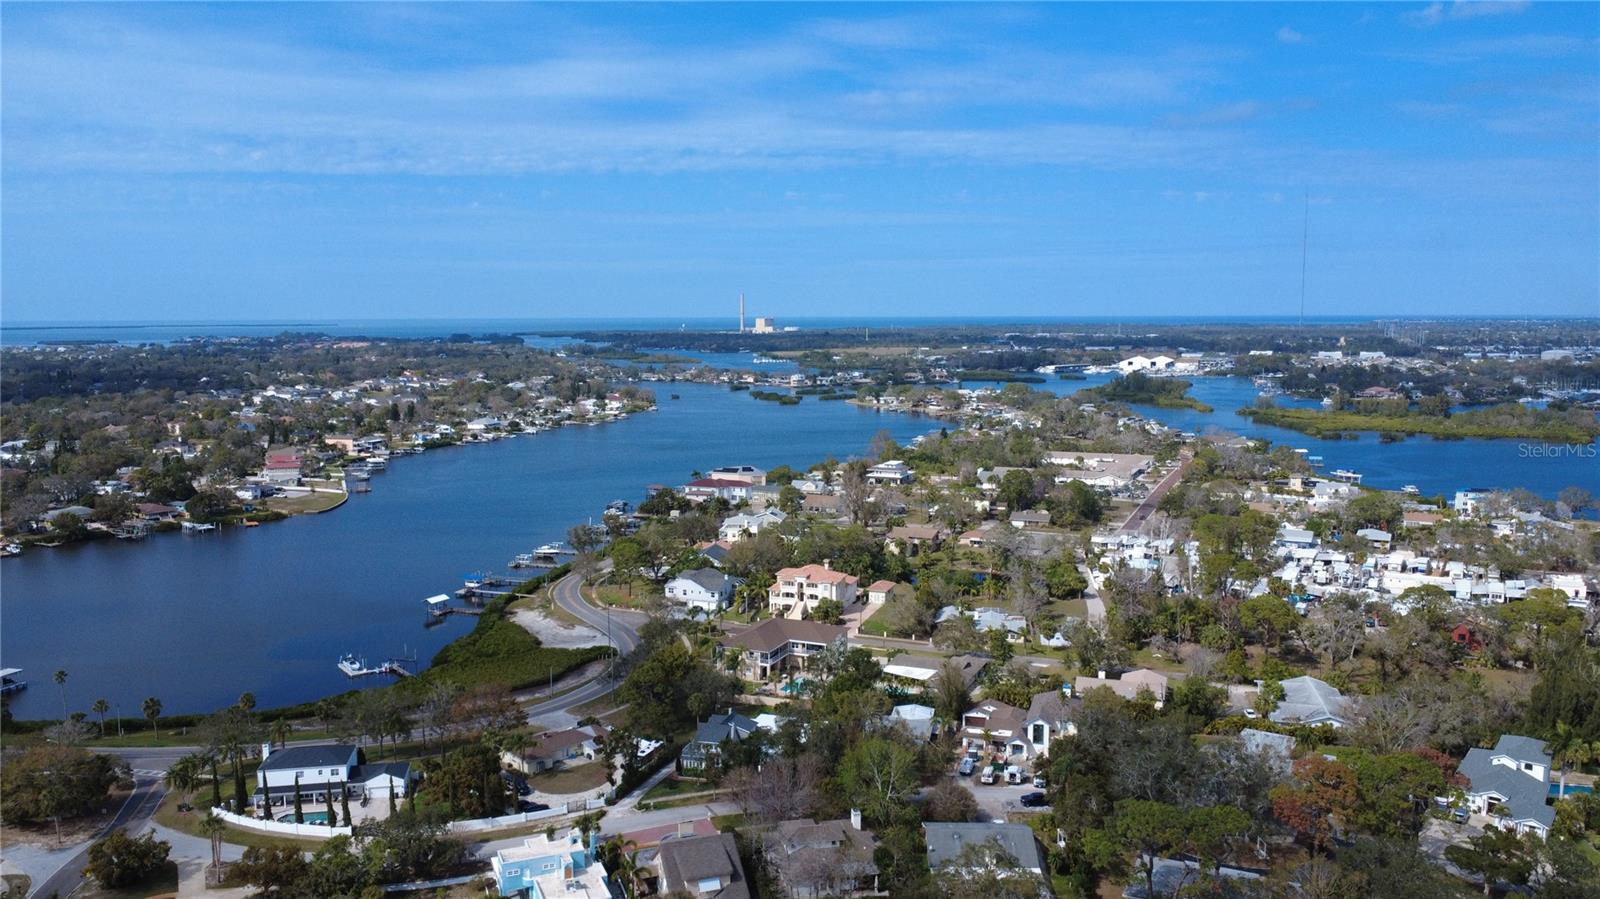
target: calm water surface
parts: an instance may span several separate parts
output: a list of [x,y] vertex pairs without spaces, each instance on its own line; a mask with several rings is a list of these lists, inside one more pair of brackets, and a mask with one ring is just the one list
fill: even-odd
[[[1137,406],[1138,413],[1177,429],[1202,434],[1220,431],[1304,449],[1324,459],[1323,470],[1348,469],[1362,473],[1363,484],[1391,490],[1414,484],[1423,494],[1452,496],[1455,490],[1477,487],[1510,489],[1524,488],[1552,500],[1564,487],[1577,485],[1600,495],[1600,451],[1596,446],[1562,447],[1519,439],[1441,441],[1415,436],[1396,443],[1382,444],[1375,433],[1363,433],[1356,440],[1325,440],[1285,428],[1259,424],[1235,411],[1252,405],[1260,393],[1250,379],[1238,377],[1200,377],[1192,379],[1191,395],[1214,409],[1210,412]],[[1083,380],[1052,380],[1029,386],[1063,395],[1111,381],[1113,375],[1089,375]],[[1279,395],[1274,401],[1286,406],[1318,407],[1320,402]],[[971,382],[966,386],[1004,386]]]
[[843,403],[808,400],[788,408],[704,384],[656,385],[660,410],[618,422],[400,457],[372,481],[372,491],[329,513],[205,535],[162,534],[140,542],[106,541],[74,547],[32,550],[0,563],[3,616],[0,651],[4,666],[22,667],[31,687],[14,697],[13,710],[20,719],[60,715],[60,696],[50,674],[65,668],[69,710],[84,710],[102,696],[137,718],[143,696],[159,696],[169,712],[208,711],[252,690],[263,707],[308,701],[352,686],[334,666],[341,653],[356,652],[375,662],[409,647],[424,661],[471,624],[459,615],[425,631],[422,598],[459,587],[465,573],[484,569],[500,571],[514,554],[563,537],[568,526],[600,513],[605,503],[618,497],[637,503],[648,484],[682,484],[692,472],[732,463],[807,466],[828,456],[862,455],[874,433],[884,428],[902,442],[938,427],[932,419],[863,410]]

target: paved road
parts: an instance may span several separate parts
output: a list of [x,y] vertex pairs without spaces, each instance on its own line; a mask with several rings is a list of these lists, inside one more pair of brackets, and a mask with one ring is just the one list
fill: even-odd
[[[105,835],[120,827],[126,826],[132,834],[140,831],[149,821],[166,792],[162,779],[136,775],[134,791],[110,823],[95,839]],[[69,895],[81,884],[91,842],[86,844],[43,882],[34,884],[31,895],[44,897]]]
[[[584,600],[580,588],[582,581],[578,575],[571,573],[557,582],[551,589],[552,599],[557,606],[586,624],[606,634],[616,649],[619,657],[625,657],[639,645],[639,638],[636,627],[642,617],[638,613],[613,611],[608,615],[606,610],[596,608]],[[530,704],[527,708],[527,715],[530,720],[564,711],[605,695],[615,689],[616,684],[610,676],[603,674],[576,689],[546,701]]]
[[1120,533],[1137,533],[1142,531],[1148,519],[1168,492],[1178,483],[1192,461],[1192,453],[1186,450],[1182,454],[1178,465],[1156,485],[1120,528]]

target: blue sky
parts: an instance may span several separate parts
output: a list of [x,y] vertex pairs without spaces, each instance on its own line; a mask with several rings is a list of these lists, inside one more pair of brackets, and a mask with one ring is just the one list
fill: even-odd
[[1474,2],[1389,4],[787,5],[4,4],[0,313],[8,320],[639,316],[722,314],[744,290],[753,315],[1261,315],[1298,311],[1303,197],[1310,197],[1309,314],[1600,314],[1600,5]]

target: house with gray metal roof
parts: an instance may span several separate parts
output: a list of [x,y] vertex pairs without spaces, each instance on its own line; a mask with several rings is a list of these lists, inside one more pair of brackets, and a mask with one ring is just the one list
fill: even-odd
[[1267,717],[1275,723],[1312,725],[1329,724],[1335,727],[1342,727],[1349,723],[1347,718],[1349,701],[1333,686],[1315,677],[1302,676],[1283,680],[1280,684],[1284,691],[1284,697]]
[[1533,738],[1515,735],[1502,735],[1493,749],[1472,748],[1458,767],[1458,773],[1470,782],[1465,791],[1468,806],[1473,812],[1488,816],[1496,826],[1519,833],[1532,833],[1545,838],[1554,822],[1555,810],[1549,803],[1549,779],[1552,761],[1543,742]]

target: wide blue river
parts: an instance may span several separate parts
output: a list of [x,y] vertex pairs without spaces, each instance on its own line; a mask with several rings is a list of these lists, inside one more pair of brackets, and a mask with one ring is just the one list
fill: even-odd
[[[1347,469],[1362,473],[1364,485],[1394,490],[1411,484],[1427,495],[1453,496],[1454,491],[1475,487],[1507,489],[1523,488],[1553,500],[1562,488],[1575,484],[1600,495],[1600,447],[1593,445],[1568,447],[1516,439],[1441,441],[1426,437],[1411,437],[1395,443],[1381,443],[1375,433],[1363,433],[1354,440],[1326,440],[1284,428],[1259,424],[1235,411],[1252,405],[1260,392],[1250,379],[1238,377],[1197,377],[1188,393],[1214,409],[1211,413],[1139,406],[1138,413],[1174,428],[1199,434],[1230,433],[1306,449],[1309,456],[1322,456],[1324,471]],[[1051,380],[1031,387],[1063,395],[1108,382],[1112,375],[1090,375],[1081,380]],[[1316,407],[1319,401],[1280,396],[1274,399],[1281,405]],[[970,382],[965,386],[1003,386]]]
[[[459,587],[466,572],[502,569],[512,555],[561,538],[570,525],[597,514],[613,498],[638,502],[647,484],[682,484],[693,471],[734,463],[807,466],[827,456],[861,455],[876,432],[885,429],[902,441],[937,428],[936,421],[809,399],[785,408],[718,387],[686,384],[657,385],[659,410],[609,425],[582,427],[397,459],[366,494],[327,514],[201,536],[160,535],[142,542],[109,542],[28,553],[0,562],[0,589],[4,602],[0,664],[22,668],[32,687],[13,698],[13,713],[22,718],[58,715],[60,696],[49,675],[64,668],[69,709],[83,710],[102,696],[136,718],[142,697],[159,696],[169,712],[208,711],[252,690],[264,707],[306,701],[349,687],[334,661],[348,651],[376,660],[412,649],[423,661],[470,624],[460,616],[425,630],[422,598]],[[1177,428],[1200,433],[1221,430],[1309,449],[1326,467],[1359,470],[1369,485],[1392,489],[1415,484],[1424,494],[1447,494],[1466,487],[1526,488],[1548,498],[1570,484],[1600,493],[1600,465],[1592,455],[1553,452],[1519,440],[1436,441],[1422,437],[1383,445],[1370,433],[1358,440],[1330,441],[1255,423],[1233,412],[1252,403],[1258,391],[1247,378],[1197,378],[1191,392],[1215,412],[1140,408],[1142,413]],[[1052,380],[1036,387],[1065,395],[1108,379],[1094,376],[1082,381]],[[749,366],[742,354],[711,355],[708,364]]]
[[641,500],[648,484],[684,484],[692,472],[729,464],[808,466],[830,455],[843,459],[864,454],[874,433],[885,429],[902,442],[939,427],[935,420],[807,399],[797,406],[782,407],[721,387],[683,383],[657,386],[659,409],[611,424],[581,427],[398,458],[361,493],[337,510],[249,529],[232,528],[205,535],[162,534],[143,541],[104,541],[73,547],[32,550],[0,563],[4,624],[0,632],[0,663],[21,668],[31,687],[12,698],[19,719],[60,715],[60,695],[50,675],[66,669],[68,709],[85,710],[102,696],[136,718],[143,697],[158,696],[168,712],[210,711],[252,690],[263,707],[308,701],[351,686],[334,664],[347,651],[375,661],[413,649],[423,662],[471,624],[459,615],[426,630],[423,597],[459,588],[465,574],[484,569],[502,571],[512,555],[564,537],[567,527],[599,514],[610,499]]

